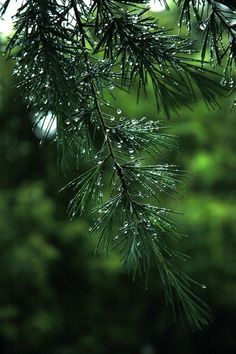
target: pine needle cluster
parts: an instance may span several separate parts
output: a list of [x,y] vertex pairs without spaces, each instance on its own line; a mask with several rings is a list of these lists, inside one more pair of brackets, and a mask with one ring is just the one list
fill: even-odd
[[[202,66],[193,56],[196,50],[193,41],[174,35],[159,25],[159,21],[150,16],[144,1],[93,0],[89,5],[81,0],[23,0],[15,16],[15,31],[5,51],[15,60],[15,72],[30,108],[36,112],[36,119],[44,124],[50,111],[51,119],[46,128],[46,137],[55,119],[57,123],[57,136],[58,158],[62,169],[73,168],[75,177],[65,188],[72,188],[74,194],[69,206],[69,215],[72,219],[77,214],[90,213],[95,222],[90,230],[98,235],[98,250],[116,250],[125,269],[135,277],[143,272],[147,274],[151,263],[156,265],[165,289],[167,302],[174,306],[176,300],[194,329],[206,325],[210,317],[207,306],[193,292],[193,285],[198,285],[177,267],[178,260],[186,260],[185,256],[170,245],[183,236],[171,218],[173,211],[160,206],[160,199],[162,195],[171,197],[181,191],[184,172],[170,164],[153,164],[149,162],[163,155],[165,149],[175,148],[175,138],[167,133],[166,127],[159,121],[151,121],[145,118],[139,120],[128,118],[109,98],[114,96],[114,88],[130,92],[135,86],[138,99],[142,93],[148,94],[150,85],[155,95],[157,111],[163,110],[168,117],[185,105],[189,106],[200,94],[209,107],[217,106],[216,94],[220,89],[215,80],[216,74]],[[209,43],[212,61],[216,57],[218,65],[227,55],[226,72],[232,67],[235,56],[235,34],[232,26],[224,19],[219,2],[178,0],[177,5],[182,7],[180,26],[185,22],[190,30],[191,24],[191,5],[200,28],[204,25],[204,39],[202,53],[202,63],[205,59],[206,49]],[[230,36],[227,47],[222,50],[224,31]],[[1,15],[5,12],[11,0],[6,0],[2,6]],[[79,173],[81,164],[87,168],[83,173]],[[235,6],[227,4],[231,14]]]
[[[209,58],[210,63],[213,67],[222,66],[224,67],[221,85],[229,88],[231,93],[235,96],[236,86],[234,78],[236,62],[236,0],[175,0],[175,3],[181,8],[181,12],[179,20],[180,29],[185,24],[189,33],[194,26],[200,31],[202,31],[202,40],[201,57],[202,61]],[[233,105],[236,105],[236,101],[234,98]]]

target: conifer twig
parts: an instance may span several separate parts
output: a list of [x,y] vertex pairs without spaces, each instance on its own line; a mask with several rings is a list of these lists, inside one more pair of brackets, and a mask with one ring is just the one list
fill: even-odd
[[[207,27],[201,62],[190,57],[195,51],[193,41],[170,33],[159,25],[159,21],[150,16],[145,1],[125,1],[126,5],[114,0],[94,0],[89,7],[83,0],[25,0],[17,11],[15,18],[15,31],[7,47],[7,53],[16,61],[15,72],[30,108],[36,112],[36,119],[45,122],[49,111],[52,117],[46,131],[47,136],[53,120],[57,121],[57,142],[60,165],[64,170],[70,169],[76,177],[64,187],[73,189],[74,195],[67,210],[70,218],[85,211],[95,219],[91,231],[98,234],[98,250],[108,251],[113,248],[118,254],[125,270],[133,273],[134,278],[143,272],[147,276],[150,265],[156,266],[165,289],[166,299],[173,307],[177,300],[193,328],[201,328],[211,318],[208,307],[194,294],[193,287],[198,284],[180,270],[176,263],[187,260],[185,256],[173,248],[173,243],[184,236],[171,218],[175,212],[162,207],[160,203],[162,196],[175,198],[182,191],[185,172],[170,164],[150,163],[164,157],[164,150],[176,147],[175,139],[161,122],[142,119],[129,119],[108,98],[108,93],[114,98],[113,88],[129,93],[136,85],[138,99],[142,93],[148,95],[150,85],[155,95],[157,111],[163,110],[168,117],[183,106],[188,106],[201,95],[209,107],[217,106],[216,93],[223,92],[216,84],[217,74],[202,66],[210,38],[218,43],[224,31],[233,33],[218,6],[215,2],[213,12],[204,18],[195,1],[185,0],[176,3],[184,8],[179,22],[190,21],[190,7],[193,6],[200,26],[203,17]],[[228,67],[232,65],[233,38],[223,53],[213,48],[219,64],[223,56],[229,55]],[[9,4],[9,0],[2,5],[0,13],[4,14]],[[81,159],[86,170],[78,175]],[[215,25],[218,31],[217,38],[211,31]]]

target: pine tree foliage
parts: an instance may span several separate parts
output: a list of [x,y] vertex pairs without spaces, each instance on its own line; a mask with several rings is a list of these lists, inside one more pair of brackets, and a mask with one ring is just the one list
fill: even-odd
[[[15,71],[30,108],[36,112],[36,119],[46,125],[46,137],[55,119],[57,123],[57,136],[58,158],[62,169],[73,168],[75,177],[65,188],[71,188],[74,193],[68,209],[71,219],[77,214],[90,213],[95,222],[90,230],[98,235],[98,250],[114,249],[119,255],[124,268],[134,276],[148,272],[150,264],[155,264],[164,285],[167,303],[171,303],[175,312],[175,300],[184,312],[193,328],[201,328],[210,319],[209,308],[193,293],[193,286],[198,284],[178,269],[179,260],[186,260],[186,256],[172,248],[173,243],[184,236],[171,218],[174,211],[161,207],[162,195],[172,197],[177,193],[181,193],[184,173],[175,166],[168,164],[150,164],[153,159],[162,161],[165,149],[176,148],[176,141],[161,122],[126,117],[114,103],[114,88],[130,92],[135,86],[138,99],[143,94],[148,95],[152,86],[156,101],[157,111],[163,110],[168,117],[185,105],[189,106],[200,94],[210,108],[217,106],[216,94],[222,90],[216,83],[217,75],[203,66],[208,47],[212,63],[221,64],[226,57],[225,73],[232,75],[235,53],[235,31],[228,18],[234,15],[235,5],[227,2],[227,11],[216,1],[178,0],[177,5],[182,7],[180,26],[185,22],[191,29],[191,7],[199,26],[205,33],[202,51],[202,61],[194,60],[195,46],[193,41],[172,34],[150,15],[145,1],[92,0],[89,6],[83,0],[23,0],[15,16],[15,31],[5,51],[15,60]],[[5,12],[11,0],[6,0],[1,7],[1,16]],[[80,174],[81,161],[88,168]],[[51,120],[48,124],[46,119],[50,111]]]
[[[236,0],[176,0],[174,1],[181,9],[181,13],[179,21],[179,26],[186,25],[189,32],[191,31],[193,19],[196,21],[198,29],[203,32],[201,56],[203,62],[208,56],[212,66],[224,66],[224,71],[221,83],[224,86],[228,86],[233,94],[235,93],[236,87],[234,79],[236,50]],[[234,99],[234,105],[236,105],[236,100]]]

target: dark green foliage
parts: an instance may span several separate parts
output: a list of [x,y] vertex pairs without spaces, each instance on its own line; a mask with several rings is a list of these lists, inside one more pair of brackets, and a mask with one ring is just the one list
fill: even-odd
[[[158,113],[162,109],[167,115],[193,103],[200,94],[209,107],[217,106],[216,94],[222,90],[216,84],[216,74],[201,66],[206,58],[206,47],[211,37],[210,51],[214,50],[219,65],[226,52],[229,57],[225,72],[231,71],[233,61],[234,39],[230,41],[222,56],[218,49],[219,31],[222,40],[223,31],[229,31],[228,25],[224,25],[219,9],[215,4],[212,18],[206,23],[207,34],[203,43],[202,60],[193,59],[195,50],[193,41],[171,34],[160,26],[158,21],[148,15],[148,9],[134,1],[127,6],[111,0],[94,0],[89,7],[83,1],[27,0],[20,6],[15,18],[15,32],[5,51],[16,60],[15,73],[19,78],[19,86],[24,92],[30,108],[36,112],[34,120],[48,124],[45,130],[45,137],[49,134],[52,123],[57,122],[57,142],[59,162],[62,169],[74,175],[75,179],[66,186],[74,188],[75,194],[69,205],[70,218],[89,209],[96,222],[91,229],[99,235],[98,250],[116,249],[124,268],[134,273],[148,273],[150,263],[156,263],[165,288],[167,301],[173,305],[176,297],[194,329],[207,323],[209,316],[207,306],[194,295],[191,287],[195,282],[181,272],[176,264],[176,259],[186,259],[183,255],[172,248],[171,242],[183,236],[170,218],[172,211],[153,203],[153,196],[158,204],[162,194],[172,196],[181,184],[179,180],[183,174],[177,167],[167,164],[162,165],[149,163],[150,156],[163,161],[163,149],[173,146],[173,137],[166,133],[161,123],[145,119],[129,120],[114,103],[115,94],[108,95],[114,87],[129,93],[136,84],[138,99],[142,94],[149,95],[149,85],[153,88]],[[184,1],[180,24],[185,20],[190,29],[190,2]],[[81,161],[86,161],[86,171],[78,176]],[[200,25],[199,7],[193,2],[194,11]],[[1,11],[3,15],[9,2],[5,1]],[[50,123],[45,123],[49,112],[51,116]],[[203,15],[206,4],[203,0]]]

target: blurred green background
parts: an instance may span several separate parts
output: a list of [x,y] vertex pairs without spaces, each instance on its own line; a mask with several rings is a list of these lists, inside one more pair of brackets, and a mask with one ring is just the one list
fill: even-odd
[[[166,307],[162,287],[155,271],[151,272],[147,291],[143,281],[132,282],[131,278],[121,272],[119,262],[114,254],[107,259],[102,255],[94,256],[95,238],[88,234],[89,220],[77,218],[70,223],[66,216],[66,207],[71,195],[64,193],[58,195],[58,191],[68,180],[58,173],[55,144],[50,141],[41,146],[32,129],[32,121],[20,94],[15,88],[16,82],[11,78],[12,63],[1,57],[0,66],[0,159],[1,163],[0,186],[0,352],[6,354],[198,354],[236,354],[236,268],[235,261],[236,239],[236,180],[235,148],[236,142],[236,120],[233,114],[229,114],[229,101],[219,98],[222,109],[209,112],[200,99],[190,110],[183,109],[178,118],[175,114],[167,124],[171,126],[170,132],[179,136],[180,151],[167,153],[166,158],[168,162],[179,164],[182,169],[190,171],[185,193],[177,202],[166,201],[166,205],[185,214],[177,218],[188,238],[183,240],[178,247],[192,257],[183,267],[186,272],[200,282],[208,286],[198,294],[211,305],[214,319],[208,327],[195,334],[181,318],[174,322],[171,309]],[[119,107],[131,117],[147,116],[151,119],[159,119],[152,99],[143,98],[138,107],[134,96],[132,103],[130,98],[123,94],[119,96]],[[177,21],[174,15],[161,16],[162,23],[173,28]]]

